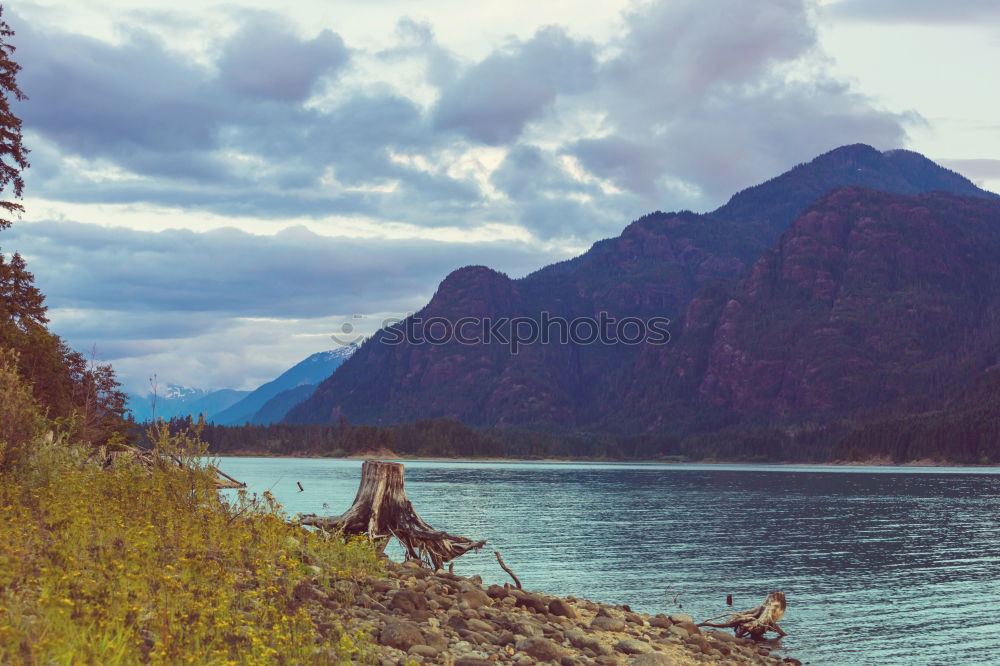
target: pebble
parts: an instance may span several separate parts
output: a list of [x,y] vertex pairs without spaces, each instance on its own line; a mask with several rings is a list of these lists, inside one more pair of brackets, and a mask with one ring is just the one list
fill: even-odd
[[395,666],[409,663],[472,666],[553,664],[563,666],[736,666],[740,664],[799,665],[799,660],[777,656],[765,645],[734,637],[730,632],[697,628],[692,617],[683,613],[648,615],[635,612],[626,606],[611,606],[575,598],[558,598],[503,585],[484,586],[475,578],[465,578],[442,571],[432,572],[412,562],[399,565],[387,561],[387,575],[355,582],[334,579],[329,589],[310,579],[295,593],[324,635],[336,636],[340,627],[349,632],[362,630],[377,638],[376,663]]

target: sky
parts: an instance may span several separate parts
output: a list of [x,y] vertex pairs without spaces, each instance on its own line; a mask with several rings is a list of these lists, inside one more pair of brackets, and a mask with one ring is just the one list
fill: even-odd
[[264,0],[37,0],[4,7],[27,101],[14,105],[31,151],[22,219],[0,236],[3,252],[21,251],[47,298],[52,329],[76,348],[113,363],[126,389],[145,394],[149,378],[204,388],[253,388],[312,353],[334,347],[346,322],[357,336],[425,304],[446,274],[464,265],[485,264],[516,277],[577,254],[651,210],[712,210],[736,192],[849,142],[916,150],[993,191],[1000,191],[1000,90],[992,82],[1000,53],[1000,4],[992,0],[809,0],[499,1],[300,0],[278,13]]

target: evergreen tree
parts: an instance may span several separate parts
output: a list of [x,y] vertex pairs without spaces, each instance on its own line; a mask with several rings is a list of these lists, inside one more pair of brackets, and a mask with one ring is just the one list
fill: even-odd
[[[3,19],[3,7],[0,5],[0,193],[8,187],[12,187],[14,199],[22,198],[24,183],[22,173],[29,165],[26,158],[28,151],[22,144],[22,122],[11,110],[11,100],[24,101],[26,97],[18,86],[16,77],[21,68],[12,58],[15,48],[8,41],[15,33]],[[9,227],[11,223],[10,216],[23,212],[23,206],[15,201],[0,200],[0,230]]]

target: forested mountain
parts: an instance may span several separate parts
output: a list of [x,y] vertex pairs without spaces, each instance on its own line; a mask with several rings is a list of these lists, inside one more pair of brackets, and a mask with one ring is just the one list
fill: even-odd
[[737,193],[723,206],[710,214],[752,228],[761,240],[770,245],[787,229],[792,220],[813,202],[836,187],[860,186],[892,193],[911,195],[934,191],[943,191],[972,197],[997,198],[996,194],[982,190],[960,174],[944,168],[916,152],[904,150],[879,151],[863,143],[841,147],[817,157],[808,163],[799,165],[775,178]]
[[250,424],[265,425],[281,422],[292,408],[310,397],[314,392],[318,384],[311,383],[302,385],[283,391],[267,401],[250,419]]
[[[853,145],[836,149],[767,182],[739,193],[712,214],[653,213],[631,223],[619,237],[598,242],[585,254],[515,280],[484,267],[464,267],[447,276],[428,305],[410,321],[375,335],[307,400],[288,413],[288,423],[333,423],[343,416],[352,423],[390,424],[447,416],[475,426],[519,426],[625,432],[671,430],[684,435],[748,423],[784,423],[864,414],[872,403],[901,410],[926,408],[942,388],[955,388],[983,371],[993,309],[998,198],[916,153]],[[541,323],[543,312],[554,317],[669,317],[672,340],[667,345],[539,344],[521,346],[516,355],[503,343],[392,344],[406,331],[410,338],[428,336],[419,323],[438,318],[453,324],[463,318],[525,317]]]
[[637,364],[621,373],[633,380],[616,404],[615,415],[625,423],[698,427],[698,418],[708,415],[726,422],[794,422],[808,418],[865,420],[887,412],[910,413],[939,408],[996,362],[996,350],[1000,337],[1000,200],[959,196],[938,192],[908,197],[854,187],[835,190],[808,209],[738,284],[700,293],[691,306],[673,347],[646,348]]

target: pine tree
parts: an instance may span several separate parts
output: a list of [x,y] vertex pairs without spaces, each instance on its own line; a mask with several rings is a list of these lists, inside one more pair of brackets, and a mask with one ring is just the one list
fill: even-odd
[[[22,67],[12,59],[15,48],[8,41],[15,33],[3,19],[3,7],[0,5],[0,193],[8,187],[12,187],[14,199],[22,198],[24,184],[22,171],[30,166],[26,158],[29,151],[22,145],[22,121],[11,111],[11,100],[23,101],[27,99],[17,84],[16,76]],[[23,213],[23,206],[15,201],[0,200],[0,230],[9,227],[11,223],[10,216]]]

